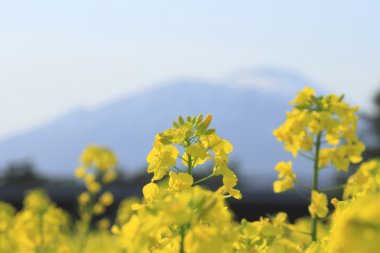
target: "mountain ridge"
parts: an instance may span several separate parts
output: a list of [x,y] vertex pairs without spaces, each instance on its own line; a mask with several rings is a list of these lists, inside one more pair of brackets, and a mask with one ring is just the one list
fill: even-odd
[[[65,115],[30,132],[19,135],[0,142],[0,169],[13,160],[28,160],[34,163],[41,173],[55,176],[70,175],[77,165],[77,160],[83,148],[87,145],[93,143],[109,147],[117,153],[121,164],[128,173],[133,173],[146,165],[145,158],[152,146],[155,134],[168,128],[179,115],[183,116],[210,113],[215,117],[212,126],[216,128],[219,135],[228,140],[234,145],[233,160],[238,161],[241,167],[241,173],[255,178],[260,177],[271,178],[275,177],[274,166],[277,161],[290,159],[289,154],[283,151],[282,146],[272,135],[272,131],[280,125],[285,118],[285,111],[289,110],[289,102],[296,94],[281,93],[275,92],[269,93],[256,87],[243,87],[235,82],[212,82],[201,80],[182,80],[169,83],[145,92],[122,98],[95,109],[82,109]],[[281,86],[281,78],[274,78],[269,75],[268,80],[275,82],[273,86]],[[294,90],[310,82],[299,79],[299,83],[294,84]]]

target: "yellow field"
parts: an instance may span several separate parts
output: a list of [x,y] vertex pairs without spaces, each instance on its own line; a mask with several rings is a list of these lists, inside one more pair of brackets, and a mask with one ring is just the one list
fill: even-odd
[[[23,209],[18,211],[9,204],[0,201],[0,252],[41,253],[121,252],[134,253],[155,252],[196,253],[299,253],[375,253],[380,251],[380,160],[361,161],[365,146],[356,135],[358,118],[357,107],[352,107],[343,101],[343,96],[330,95],[317,96],[311,88],[305,87],[291,103],[294,109],[287,113],[287,120],[273,132],[277,140],[284,143],[284,149],[292,154],[295,159],[301,156],[314,162],[310,172],[313,177],[312,185],[301,182],[293,170],[291,161],[279,161],[275,169],[279,174],[273,185],[274,192],[278,193],[301,188],[310,200],[309,210],[310,216],[298,220],[294,223],[288,223],[286,212],[251,222],[243,220],[240,224],[233,220],[232,214],[225,202],[226,198],[239,199],[243,197],[238,188],[238,178],[228,165],[229,155],[233,149],[232,144],[218,135],[211,126],[212,116],[179,117],[172,127],[156,135],[152,149],[147,156],[147,172],[152,174],[151,182],[143,187],[143,199],[126,199],[120,205],[114,224],[101,217],[114,200],[112,192],[106,192],[102,189],[117,178],[117,158],[110,149],[94,145],[88,146],[80,156],[81,163],[75,171],[75,177],[85,185],[86,191],[78,195],[78,209],[79,219],[73,221],[65,211],[57,207],[44,192],[35,189],[25,196]],[[336,186],[345,189],[341,199],[329,199],[324,190],[319,187],[319,170],[330,170],[347,171],[351,164],[362,163],[344,186]],[[206,162],[213,162],[213,170],[204,178],[196,179],[193,171]],[[222,177],[222,184],[215,192],[202,188],[202,183],[213,177]],[[334,207],[329,209],[329,202]]]

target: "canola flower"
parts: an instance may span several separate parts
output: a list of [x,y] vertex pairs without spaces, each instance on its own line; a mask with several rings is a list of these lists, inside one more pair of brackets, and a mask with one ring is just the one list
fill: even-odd
[[359,197],[346,201],[341,201],[336,204],[336,211],[332,218],[331,233],[328,244],[326,246],[326,252],[330,253],[334,252],[339,253],[351,253],[355,252],[368,253],[374,253],[379,251],[380,229],[380,209],[379,205],[380,201],[380,194],[378,193],[368,193]]
[[[147,172],[153,174],[152,181],[143,187],[144,201],[131,206],[136,212],[125,225],[113,227],[113,232],[120,235],[120,240],[123,247],[127,252],[205,252],[211,249],[221,252],[230,252],[234,249],[231,239],[231,230],[236,229],[224,200],[227,197],[241,198],[241,192],[235,188],[238,180],[235,174],[228,166],[228,154],[233,151],[232,144],[217,135],[215,129],[209,129],[212,119],[211,114],[204,117],[200,115],[196,117],[178,118],[178,121],[173,123],[173,127],[156,135],[153,147],[147,157],[148,167]],[[222,185],[215,193],[201,188],[196,185],[215,176],[222,176]],[[210,175],[194,181],[194,171],[204,169],[200,166],[208,161],[213,162],[213,170]],[[156,182],[161,180],[168,176],[168,182],[158,185]]]
[[278,178],[281,179],[276,181],[275,181],[273,185],[274,192],[279,193],[294,188],[294,179],[296,179],[296,175],[292,170],[292,162],[290,161],[288,162],[280,162],[276,165],[275,170],[279,172]]
[[[235,189],[238,181],[236,175],[228,166],[228,154],[232,152],[233,148],[231,143],[217,135],[215,129],[209,128],[212,120],[212,116],[208,115],[204,118],[201,114],[197,117],[188,116],[185,121],[182,117],[179,117],[177,122],[173,122],[173,127],[166,130],[156,135],[153,147],[147,157],[148,166],[147,173],[153,173],[152,183],[163,178],[169,174],[169,188],[175,191],[180,191],[195,184],[201,183],[214,176],[222,176],[223,185],[217,191],[240,200],[242,196],[239,190]],[[193,174],[194,170],[208,161],[212,161],[214,165],[212,173],[207,177],[194,181]],[[181,164],[177,161],[181,159]]]
[[[301,187],[310,191],[309,217],[298,218],[294,223],[289,223],[287,214],[282,212],[252,221],[243,220],[238,223],[226,203],[226,198],[243,198],[237,187],[238,178],[228,165],[228,157],[233,149],[232,144],[217,135],[215,129],[210,128],[212,116],[179,117],[172,127],[156,135],[153,147],[147,157],[147,172],[152,174],[152,180],[142,188],[143,198],[129,198],[120,202],[115,220],[111,221],[103,214],[115,201],[112,193],[106,190],[105,186],[117,178],[117,158],[111,150],[97,145],[89,145],[80,156],[80,165],[73,174],[87,189],[78,196],[78,219],[74,220],[63,210],[55,205],[46,193],[39,189],[28,192],[25,196],[22,209],[18,210],[9,204],[0,201],[0,252],[33,253],[95,253],[99,252],[122,253],[293,253],[378,253],[380,245],[380,159],[363,162],[344,186],[342,199],[331,199],[332,210],[328,209],[329,198],[318,186],[319,170],[332,166],[339,171],[346,171],[351,164],[361,162],[364,145],[356,135],[357,123],[356,108],[344,103],[342,96],[329,95],[317,97],[312,89],[307,87],[292,101],[293,111],[287,114],[287,120],[274,133],[276,137],[293,156],[302,156],[314,160],[311,168],[314,176],[311,187],[298,179],[292,161],[280,161],[275,168],[279,175],[273,186],[274,191],[278,193]],[[201,186],[202,182],[217,176],[221,177],[221,186],[214,192]],[[205,163],[213,164],[213,168],[209,175],[203,178],[196,178],[193,172],[205,170]]]
[[369,193],[380,193],[380,159],[374,159],[367,162],[361,164],[358,170],[353,175],[348,178],[346,186],[344,190],[343,198],[347,199],[353,197],[355,197]]
[[222,194],[212,192],[204,189],[198,186],[187,188],[180,192],[171,190],[168,188],[159,189],[156,184],[150,183],[144,189],[144,204],[138,206],[136,212],[132,215],[127,223],[120,227],[113,227],[113,231],[118,234],[120,243],[127,252],[206,252],[211,249],[218,250],[214,252],[232,252],[232,246],[233,236],[230,229],[234,229],[233,225],[232,216],[224,202],[224,198]]
[[309,210],[312,220],[311,236],[313,241],[317,241],[317,225],[319,218],[324,218],[328,213],[327,202],[327,196],[323,193],[319,192],[319,171],[330,165],[334,167],[339,171],[347,171],[351,163],[358,163],[362,161],[362,154],[365,149],[365,145],[360,140],[356,134],[358,118],[356,114],[358,107],[351,107],[343,101],[344,96],[337,96],[333,94],[322,96],[317,96],[314,90],[308,86],[302,90],[291,103],[294,109],[286,114],[287,120],[277,129],[273,133],[277,140],[284,143],[284,149],[289,152],[295,157],[300,155],[312,161],[313,174],[313,180],[310,187],[296,178],[296,174],[292,172],[292,162],[279,162],[275,169],[279,172],[279,180],[274,182],[274,192],[279,193],[291,189],[295,189],[295,182],[311,193],[311,202],[309,206]]
[[[103,186],[112,182],[117,178],[117,174],[116,170],[117,164],[117,159],[115,155],[112,151],[106,148],[95,145],[89,145],[82,153],[79,160],[81,164],[76,170],[74,174],[77,178],[83,182],[87,190],[79,195],[78,202],[80,219],[76,225],[79,236],[79,251],[83,251],[87,246],[87,238],[91,228],[90,227],[94,217],[96,216],[100,216],[105,213],[107,208],[113,203],[114,198],[111,192],[101,192]],[[103,229],[107,229],[110,225],[107,219],[103,218],[98,222],[97,226]]]
[[16,213],[14,208],[10,206],[1,206],[1,220],[0,245],[1,252],[63,252],[67,249],[66,244],[69,237],[69,217],[66,212],[56,206],[42,190],[34,190],[27,193],[24,200],[24,206],[22,210]]

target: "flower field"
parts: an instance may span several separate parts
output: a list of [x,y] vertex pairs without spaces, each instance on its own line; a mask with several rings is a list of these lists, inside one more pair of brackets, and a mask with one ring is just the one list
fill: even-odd
[[[274,137],[284,145],[285,152],[290,152],[294,159],[310,159],[310,168],[303,168],[312,174],[312,182],[302,182],[293,170],[293,161],[279,161],[274,169],[279,173],[273,184],[273,191],[279,194],[292,189],[309,199],[309,215],[290,223],[286,213],[282,212],[254,221],[236,221],[226,202],[227,198],[241,199],[245,197],[239,191],[237,175],[229,166],[229,155],[233,150],[233,144],[218,135],[215,129],[211,128],[212,116],[179,117],[172,127],[156,135],[152,149],[147,156],[147,173],[152,174],[151,181],[142,188],[143,199],[130,198],[121,202],[115,220],[111,221],[103,216],[114,200],[112,193],[104,190],[104,186],[117,179],[117,158],[111,150],[95,145],[88,146],[80,156],[80,164],[73,174],[87,189],[77,197],[78,218],[74,219],[50,200],[48,195],[39,189],[26,193],[22,210],[16,210],[12,205],[0,201],[0,252],[41,253],[95,253],[99,252],[122,253],[143,253],[147,252],[168,253],[316,253],[380,253],[380,160],[363,161],[365,146],[357,135],[358,107],[353,107],[344,101],[344,96],[330,95],[318,96],[311,87],[306,87],[290,102],[293,110],[286,113],[286,121],[272,132]],[[343,189],[343,197],[330,199],[326,193],[328,189],[320,188],[320,170],[334,170],[346,172],[354,165],[358,166],[344,185],[337,185],[330,188]],[[201,185],[212,177],[219,177],[222,183],[216,191],[212,191]],[[194,173],[205,168],[205,163],[212,164],[213,169],[201,179]]]

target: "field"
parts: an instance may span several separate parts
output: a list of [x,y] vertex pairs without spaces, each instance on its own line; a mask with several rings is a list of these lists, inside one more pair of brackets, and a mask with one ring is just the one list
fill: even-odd
[[[311,185],[301,181],[293,170],[293,161],[279,161],[274,169],[278,172],[278,178],[273,184],[273,191],[278,194],[291,190],[296,191],[309,201],[309,216],[289,223],[287,213],[282,212],[254,221],[236,221],[226,202],[226,198],[244,199],[239,189],[237,176],[229,166],[229,155],[233,150],[233,145],[217,134],[217,130],[211,127],[212,115],[179,117],[172,127],[157,134],[151,151],[147,156],[147,173],[152,174],[151,181],[142,188],[143,199],[125,199],[119,206],[116,219],[111,221],[103,216],[114,201],[113,193],[104,190],[105,186],[118,179],[117,158],[111,150],[97,145],[89,145],[80,156],[80,164],[73,174],[87,189],[77,197],[77,219],[72,219],[70,215],[51,201],[47,194],[37,189],[27,193],[21,211],[0,200],[0,252],[41,253],[95,253],[99,252],[138,253],[144,252],[207,253],[300,253],[371,253],[380,252],[380,159],[363,161],[365,146],[357,135],[358,109],[344,102],[344,96],[330,95],[318,96],[313,89],[307,87],[298,93],[291,103],[293,110],[286,113],[286,121],[272,132],[274,137],[284,145],[284,150],[291,153],[295,159],[304,158],[309,159],[313,165],[310,169],[313,180]],[[345,184],[322,189],[319,185],[319,171],[324,170],[334,170],[346,172],[354,165],[358,165],[355,173],[349,176]],[[218,176],[222,183],[215,192],[202,186],[205,181]],[[207,162],[214,165],[205,177],[199,178],[195,172]],[[326,193],[334,189],[343,189],[343,197],[330,199]]]

